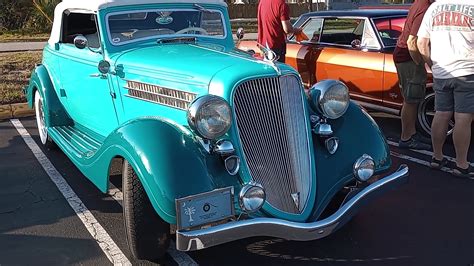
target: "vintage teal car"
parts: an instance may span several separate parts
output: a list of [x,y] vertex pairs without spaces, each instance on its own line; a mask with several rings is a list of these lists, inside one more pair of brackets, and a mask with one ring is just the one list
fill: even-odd
[[[394,172],[387,173],[391,163],[388,146],[378,126],[362,108],[350,101],[347,87],[341,82],[330,80],[320,82],[306,92],[297,72],[289,66],[275,62],[274,52],[264,48],[265,58],[259,59],[235,48],[226,3],[220,0],[96,0],[85,1],[65,0],[56,7],[52,34],[44,51],[43,62],[33,70],[29,86],[25,90],[30,106],[35,108],[40,138],[43,145],[56,144],[93,184],[106,194],[108,190],[111,162],[118,159],[123,162],[124,219],[128,243],[133,255],[140,259],[157,259],[164,255],[173,235],[178,250],[196,250],[252,236],[270,236],[293,240],[313,240],[327,236],[347,222],[368,198],[408,181],[408,167],[402,166]],[[328,214],[327,206],[345,192],[338,208]]]

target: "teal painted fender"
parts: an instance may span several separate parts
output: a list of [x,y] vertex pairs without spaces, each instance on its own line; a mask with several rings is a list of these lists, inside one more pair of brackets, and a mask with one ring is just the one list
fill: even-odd
[[318,218],[336,193],[342,189],[344,185],[354,179],[352,168],[355,161],[365,153],[371,156],[375,160],[376,174],[384,173],[391,165],[390,152],[389,148],[384,136],[375,121],[359,106],[352,102],[344,116],[335,120],[327,120],[331,125],[334,132],[334,136],[340,138],[339,148],[334,155],[330,155],[317,136],[313,134],[313,141],[315,152],[319,155],[315,157],[316,161],[317,181],[317,205],[310,220]]
[[175,199],[186,196],[206,192],[220,187],[233,186],[239,186],[236,177],[227,174],[219,157],[208,154],[196,140],[188,129],[163,119],[151,117],[144,117],[127,122],[108,136],[99,150],[91,158],[79,158],[70,156],[82,172],[100,189],[105,193],[108,188],[108,172],[111,161],[114,157],[121,156],[129,162],[139,177],[157,213],[167,222],[171,224],[176,224],[175,209]]
[[45,122],[48,127],[59,126],[71,125],[74,123],[67,114],[64,108],[59,99],[49,75],[48,71],[44,65],[38,65],[32,73],[29,84],[25,91],[25,94],[30,108],[34,108],[34,94],[37,89],[42,96],[43,100],[45,116]]

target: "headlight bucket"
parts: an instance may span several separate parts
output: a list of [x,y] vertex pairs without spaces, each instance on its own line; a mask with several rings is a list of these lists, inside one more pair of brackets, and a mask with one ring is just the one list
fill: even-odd
[[312,86],[309,93],[310,97],[311,105],[313,108],[317,107],[322,114],[326,117],[330,119],[336,119],[342,116],[347,110],[349,105],[350,99],[348,87],[342,82],[335,80],[324,80],[319,82]]
[[231,125],[231,110],[229,104],[221,97],[213,95],[205,95],[194,100],[188,108],[187,119],[190,126],[199,136],[205,139],[213,140],[225,134],[229,129]]

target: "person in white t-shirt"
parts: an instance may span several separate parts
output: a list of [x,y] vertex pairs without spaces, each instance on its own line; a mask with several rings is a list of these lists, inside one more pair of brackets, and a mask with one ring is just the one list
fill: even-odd
[[458,0],[437,0],[426,12],[417,35],[418,39],[417,44],[421,54],[432,70],[434,79],[435,103],[436,112],[432,125],[432,141],[434,154],[430,167],[439,169],[446,165],[447,161],[443,154],[443,146],[445,141],[448,124],[454,113],[455,123],[453,137],[456,154],[456,164],[453,169],[453,174],[459,177],[474,179],[474,168],[467,160],[467,154],[469,149],[471,136],[471,126],[474,116],[474,1]]

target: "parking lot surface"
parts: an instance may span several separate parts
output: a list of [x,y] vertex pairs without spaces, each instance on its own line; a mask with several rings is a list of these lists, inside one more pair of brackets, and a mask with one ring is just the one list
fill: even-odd
[[[328,237],[317,241],[299,242],[270,238],[251,238],[199,251],[185,253],[170,249],[165,259],[156,263],[164,265],[319,265],[473,265],[474,258],[474,181],[454,178],[447,169],[436,171],[428,169],[430,153],[401,150],[396,147],[400,123],[397,117],[376,114],[375,118],[388,138],[391,150],[394,170],[399,164],[407,164],[410,168],[410,183],[396,190],[390,192],[364,207],[354,218],[339,231]],[[133,260],[126,244],[122,216],[120,181],[118,177],[112,177],[112,190],[107,194],[101,193],[79,172],[68,158],[58,149],[47,150],[41,147],[34,118],[0,122],[0,265],[22,264],[59,265],[73,264],[106,265],[114,263],[129,264],[145,263]],[[453,145],[448,142],[445,153],[454,157]],[[474,148],[469,150],[469,160],[474,162]]]

